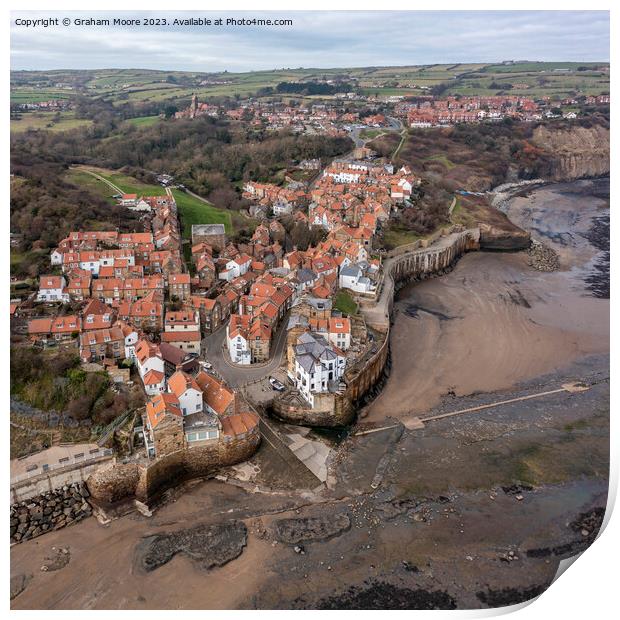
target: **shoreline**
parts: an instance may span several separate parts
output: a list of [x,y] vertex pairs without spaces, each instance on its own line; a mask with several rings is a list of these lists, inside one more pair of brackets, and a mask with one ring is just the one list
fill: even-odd
[[[444,277],[411,283],[394,291],[394,311],[389,332],[391,352],[402,361],[401,367],[393,365],[390,375],[373,401],[364,407],[363,423],[378,422],[385,418],[416,415],[438,404],[441,394],[465,396],[471,391],[490,392],[508,389],[522,380],[553,368],[555,359],[566,361],[608,349],[608,332],[595,333],[608,315],[608,305],[597,304],[591,297],[569,292],[576,285],[565,280],[576,275],[566,271],[567,265],[583,260],[584,251],[579,248],[584,244],[593,253],[586,241],[574,249],[561,247],[565,265],[559,272],[539,273],[527,264],[522,252],[470,252],[460,258]],[[439,346],[444,352],[444,361],[437,371],[444,390],[423,379],[437,358],[433,352]],[[465,355],[466,351],[459,343],[462,338],[479,360],[481,373],[487,373],[489,381],[477,380]],[[564,185],[534,181],[510,187],[515,191],[512,200],[531,200],[517,196],[525,189],[534,190]],[[445,357],[456,356],[471,379],[464,381],[455,364],[446,363]],[[412,383],[424,394],[438,393],[436,398],[420,400],[420,392],[402,387]],[[579,316],[580,307],[584,315],[593,311],[591,327]],[[471,335],[484,324],[485,338],[475,339]],[[519,361],[524,356],[532,358],[531,368]],[[417,306],[414,317],[405,319],[403,313],[411,312]],[[497,348],[488,344],[490,338],[497,342]],[[513,363],[510,358],[513,350],[517,353]],[[401,387],[396,397],[394,383]],[[530,350],[524,344],[523,338],[529,340]],[[498,379],[502,371],[506,380]],[[414,330],[416,336],[411,336],[408,330]]]

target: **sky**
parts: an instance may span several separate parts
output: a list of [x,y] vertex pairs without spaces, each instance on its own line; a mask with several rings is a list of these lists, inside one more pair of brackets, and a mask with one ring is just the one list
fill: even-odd
[[[364,12],[329,11],[185,12],[119,12],[23,11],[11,13],[11,68],[15,70],[130,68],[211,72],[227,70],[234,72],[301,67],[312,68],[382,66],[444,63],[493,62],[504,60],[577,61],[610,61],[609,13],[605,11],[442,11],[432,12],[408,11]],[[77,26],[72,22],[77,18],[111,19],[124,18],[164,17],[168,20],[194,18],[284,18],[293,20],[293,26],[169,26],[159,27]],[[15,19],[38,19],[48,17],[71,18],[71,26],[30,27],[16,26]]]

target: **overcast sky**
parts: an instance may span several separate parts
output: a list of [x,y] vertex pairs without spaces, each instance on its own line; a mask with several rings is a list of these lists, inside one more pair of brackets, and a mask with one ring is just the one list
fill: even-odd
[[[50,69],[143,68],[166,70],[235,71],[306,67],[341,67],[479,62],[494,62],[508,59],[560,61],[609,61],[609,13],[603,11],[559,12],[508,11],[504,12],[341,12],[259,12],[201,13],[83,12],[13,12],[11,24],[11,65],[13,69],[45,70]],[[293,26],[269,27],[252,26],[133,28],[60,26],[45,28],[16,27],[15,18],[69,17],[123,18],[148,16],[168,18],[217,17],[293,18]]]

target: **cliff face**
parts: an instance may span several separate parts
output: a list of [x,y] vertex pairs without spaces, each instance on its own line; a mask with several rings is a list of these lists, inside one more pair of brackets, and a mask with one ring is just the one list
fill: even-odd
[[527,249],[530,244],[530,233],[507,221],[500,225],[484,222],[479,222],[480,236],[480,248],[487,250],[510,251],[517,251]]
[[591,127],[575,127],[560,129],[547,125],[541,125],[534,130],[532,141],[535,145],[545,150],[549,155],[549,167],[543,176],[554,181],[568,181],[580,178],[602,176],[609,174],[610,166],[610,140],[609,129],[603,125],[598,124]]

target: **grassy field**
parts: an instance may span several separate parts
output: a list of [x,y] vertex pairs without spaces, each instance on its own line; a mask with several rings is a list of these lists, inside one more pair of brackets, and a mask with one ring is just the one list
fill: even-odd
[[138,117],[136,118],[128,119],[128,123],[137,127],[147,127],[157,123],[160,119],[159,115],[152,116]]
[[341,312],[350,315],[355,315],[357,312],[357,305],[348,291],[341,289],[337,293],[334,299],[334,307]]
[[487,65],[481,71],[486,72],[498,73],[505,72],[512,73],[521,72],[542,72],[558,70],[576,70],[581,67],[587,67],[592,70],[607,63],[569,62],[525,62],[513,64]]
[[360,132],[360,137],[366,139],[373,139],[381,135],[387,131],[383,129],[365,129]]
[[424,159],[427,161],[435,161],[440,163],[444,165],[447,170],[454,168],[456,164],[449,160],[445,154],[436,154]]
[[165,188],[159,185],[153,185],[144,183],[134,178],[118,172],[96,168],[88,168],[121,189],[125,193],[152,196],[159,196],[167,194]]
[[389,248],[392,248],[411,243],[421,238],[421,236],[415,232],[399,227],[396,223],[392,223],[384,233],[384,245]]
[[117,204],[117,201],[112,197],[116,192],[110,188],[110,186],[85,171],[77,169],[69,169],[65,175],[67,180],[72,183],[89,191],[94,194],[103,198],[112,205]]
[[[250,230],[254,228],[255,222],[249,218],[244,218],[240,215],[223,209],[219,209],[210,203],[206,203],[180,190],[173,189],[172,192],[176,202],[183,227],[182,235],[186,238],[191,238],[191,225],[196,224],[224,223],[227,235],[231,235],[236,228],[246,228]],[[78,168],[74,168],[67,172],[67,179],[77,185],[81,186],[106,199],[112,204],[117,203],[112,197],[116,192],[103,182],[89,174],[85,170],[90,170],[115,185],[125,193],[134,193],[140,195],[166,195],[166,190],[162,186],[145,184],[134,178],[121,173],[105,169],[85,166]]]
[[64,112],[59,114],[55,112],[30,112],[22,114],[20,119],[11,119],[10,124],[10,131],[14,133],[24,132],[30,130],[44,130],[57,132],[70,130],[91,125],[93,121],[86,119],[76,119],[72,112]]
[[477,212],[475,208],[468,205],[468,209],[464,207],[462,197],[460,196],[456,196],[456,202],[450,218],[452,223],[461,225],[467,228],[475,226],[478,221],[476,214]]
[[72,95],[66,91],[39,89],[29,89],[15,88],[11,90],[10,103],[37,103],[54,99],[67,99]]
[[[314,68],[273,70],[241,73],[207,73],[142,70],[119,70],[111,69],[87,71],[12,72],[11,102],[41,101],[52,98],[70,97],[73,92],[54,89],[53,84],[60,82],[78,84],[81,92],[91,96],[104,98],[115,104],[129,100],[136,103],[186,100],[195,92],[202,101],[211,97],[230,96],[246,96],[266,87],[276,87],[279,82],[322,80],[344,75],[365,94],[383,97],[427,94],[426,89],[443,83],[449,86],[444,94],[489,95],[499,91],[490,84],[500,85],[514,94],[561,97],[575,90],[591,95],[609,91],[609,63],[551,62],[525,62],[514,64],[461,64],[319,69]],[[35,87],[42,79],[50,88]]]
[[182,235],[186,238],[191,238],[191,228],[193,224],[206,224],[219,223],[224,224],[226,231],[228,235],[232,234],[233,230],[232,220],[230,211],[219,209],[179,190],[172,190],[176,202],[183,227]]

